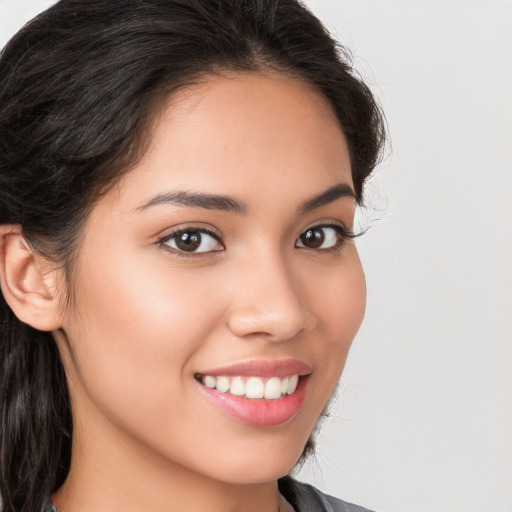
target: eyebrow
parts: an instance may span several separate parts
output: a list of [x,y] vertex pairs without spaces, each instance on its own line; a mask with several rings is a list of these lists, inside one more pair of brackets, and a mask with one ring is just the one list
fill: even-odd
[[136,209],[143,210],[156,205],[167,204],[172,204],[178,206],[183,206],[196,207],[211,210],[218,210],[239,213],[244,213],[246,209],[245,205],[241,202],[229,196],[200,193],[188,191],[177,191],[157,195],[141,206]]
[[[241,214],[246,213],[247,209],[244,203],[232,197],[223,195],[209,194],[187,191],[175,191],[156,195],[143,205],[138,207],[137,210],[144,210],[156,205],[169,204],[180,206],[201,208],[209,210],[215,210],[226,211]],[[355,199],[355,194],[352,188],[346,183],[340,183],[312,197],[299,206],[298,211],[301,214],[307,213],[315,209],[335,201],[341,198],[347,197]]]
[[355,194],[352,188],[347,183],[341,183],[331,187],[308,200],[299,207],[299,212],[303,214],[342,198],[347,197],[351,198],[355,200]]

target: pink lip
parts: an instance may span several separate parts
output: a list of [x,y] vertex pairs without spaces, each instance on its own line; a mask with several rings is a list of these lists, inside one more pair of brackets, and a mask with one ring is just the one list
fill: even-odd
[[284,360],[254,360],[236,364],[220,368],[211,369],[199,372],[201,375],[220,376],[247,376],[270,377],[274,376],[282,378],[293,375],[303,376],[308,375],[312,372],[311,366],[305,362],[293,359],[286,359]]
[[298,374],[300,378],[295,392],[278,399],[249,399],[243,396],[237,396],[211,389],[197,381],[200,391],[216,406],[223,412],[235,419],[247,424],[262,427],[268,427],[280,425],[292,419],[298,412],[306,396],[307,385],[312,369],[310,365],[302,361],[291,359],[282,360],[254,360],[219,368],[211,369],[199,372],[203,375],[216,376],[239,376],[278,377],[283,378]]
[[243,396],[237,396],[211,389],[198,382],[197,383],[202,393],[215,405],[224,412],[235,419],[247,424],[260,427],[268,427],[280,425],[292,419],[298,412],[306,396],[307,383],[310,375],[300,378],[295,392],[278,399],[269,400],[267,399],[249,399]]

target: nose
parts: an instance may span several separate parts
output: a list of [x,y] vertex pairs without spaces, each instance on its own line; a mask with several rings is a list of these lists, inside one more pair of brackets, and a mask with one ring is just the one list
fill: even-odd
[[244,337],[253,336],[262,337],[275,342],[286,341],[314,328],[317,322],[314,314],[308,307],[307,299],[300,282],[299,276],[294,276],[294,272],[279,258],[272,258],[268,257],[257,260],[252,259],[251,263],[243,266],[235,281],[237,291],[229,313],[228,326],[231,332],[238,337]]

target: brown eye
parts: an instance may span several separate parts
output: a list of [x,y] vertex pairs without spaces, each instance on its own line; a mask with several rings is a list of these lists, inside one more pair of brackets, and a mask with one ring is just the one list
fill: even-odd
[[314,229],[309,229],[300,235],[299,239],[304,247],[315,249],[320,247],[324,241],[325,237],[322,228],[312,228]]
[[201,234],[198,232],[187,232],[176,235],[175,241],[177,248],[184,251],[195,251],[201,244]]
[[296,246],[311,249],[327,249],[335,247],[342,241],[344,232],[343,228],[339,226],[315,226],[304,231],[298,238],[296,242]]
[[167,238],[163,243],[176,251],[191,253],[193,252],[200,253],[223,250],[223,247],[215,235],[202,230],[180,230]]

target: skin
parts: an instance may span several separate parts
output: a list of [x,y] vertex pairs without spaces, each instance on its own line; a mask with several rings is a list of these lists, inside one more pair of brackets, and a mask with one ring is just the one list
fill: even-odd
[[[304,213],[299,206],[338,183],[353,187],[346,139],[325,99],[304,82],[281,75],[234,74],[214,77],[173,95],[154,121],[149,150],[132,170],[94,206],[82,236],[72,287],[75,299],[71,310],[60,304],[61,319],[55,334],[68,376],[74,416],[73,456],[70,474],[53,499],[62,512],[79,511],[276,511],[279,498],[275,481],[292,469],[339,379],[351,343],[362,321],[365,305],[365,280],[353,240],[336,237],[337,247],[308,249],[296,241],[307,228],[328,223],[352,228],[355,205],[354,197],[341,197]],[[290,359],[305,361],[312,367],[306,398],[297,415],[280,426],[254,427],[228,416],[203,396],[194,377],[195,372],[252,360]],[[244,212],[224,211],[166,203],[140,208],[155,196],[176,191],[228,195],[244,205]],[[176,227],[212,229],[220,239],[205,252],[185,255],[159,241]]]

